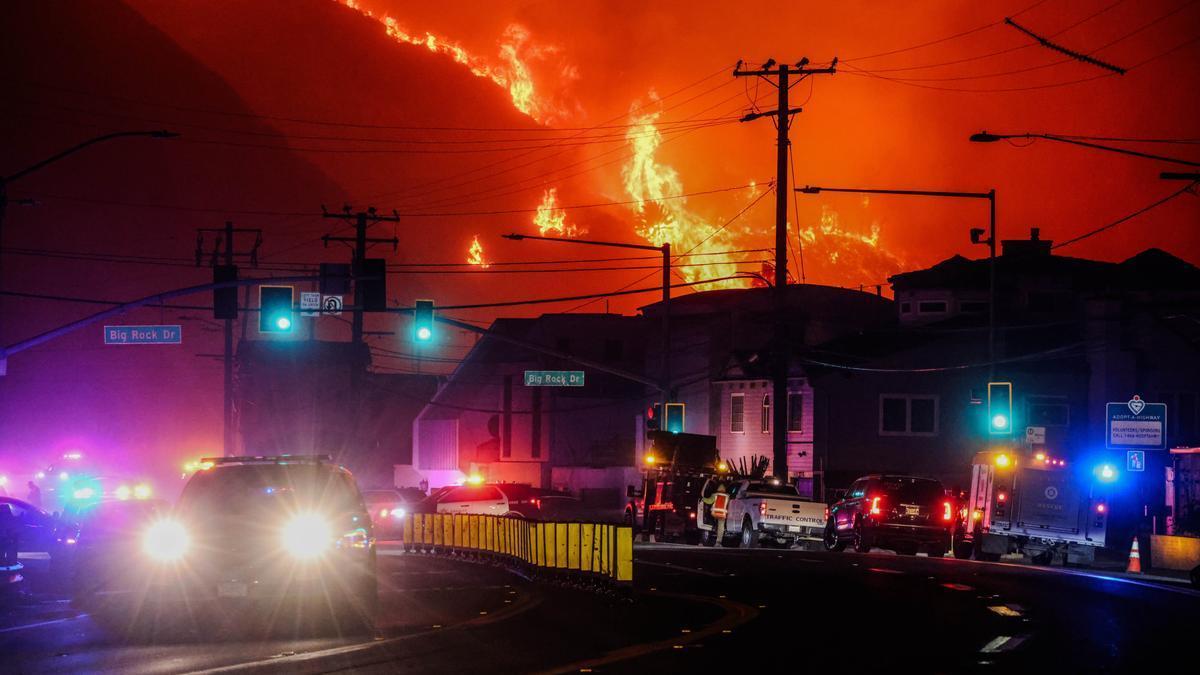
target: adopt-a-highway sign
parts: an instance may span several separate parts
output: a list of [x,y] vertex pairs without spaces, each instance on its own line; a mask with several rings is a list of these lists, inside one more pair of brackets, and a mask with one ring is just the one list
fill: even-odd
[[1135,394],[1128,402],[1109,402],[1106,406],[1106,447],[1111,448],[1165,449],[1166,445],[1167,406],[1162,403],[1148,403]]

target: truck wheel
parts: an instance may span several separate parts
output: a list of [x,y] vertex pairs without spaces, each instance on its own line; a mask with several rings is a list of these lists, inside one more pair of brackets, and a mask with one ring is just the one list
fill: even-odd
[[954,557],[958,559],[968,559],[972,556],[973,548],[971,541],[965,541],[959,538],[955,538],[952,545]]
[[861,553],[869,553],[872,547],[872,543],[867,535],[861,522],[855,526],[853,533],[853,546],[855,551]]
[[846,543],[838,538],[836,531],[831,522],[827,524],[824,532],[823,539],[824,548],[828,551],[835,552],[840,552],[845,549]]
[[715,530],[701,530],[699,545],[703,547],[710,547],[714,546],[716,542],[715,537]]
[[752,521],[747,517],[742,524],[740,543],[742,548],[757,548],[759,544],[758,538],[758,534],[755,530]]

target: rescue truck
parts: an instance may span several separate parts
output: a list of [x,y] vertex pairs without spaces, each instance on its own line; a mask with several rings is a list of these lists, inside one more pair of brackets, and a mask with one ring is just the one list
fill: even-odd
[[624,520],[638,531],[670,539],[683,539],[695,544],[700,534],[696,526],[697,510],[702,488],[710,477],[727,473],[729,468],[718,456],[715,436],[657,431],[652,431],[647,434],[651,444],[644,454],[641,486],[628,486]]
[[1093,562],[1096,549],[1105,545],[1109,503],[1106,482],[1115,478],[1115,470],[1107,465],[1083,470],[1045,452],[1025,453],[1014,450],[994,450],[977,453],[973,461],[971,489],[954,540],[954,556],[996,561],[1004,554],[1017,553],[1029,556],[1035,564],[1049,564],[1059,555],[1066,564],[1085,564]]

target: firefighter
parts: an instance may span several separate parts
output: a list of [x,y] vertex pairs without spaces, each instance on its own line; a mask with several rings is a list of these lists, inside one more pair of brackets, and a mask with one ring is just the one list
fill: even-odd
[[710,507],[710,512],[716,522],[715,537],[715,546],[722,546],[725,534],[726,520],[728,509],[729,497],[724,483],[719,483],[715,492],[702,500],[705,505]]

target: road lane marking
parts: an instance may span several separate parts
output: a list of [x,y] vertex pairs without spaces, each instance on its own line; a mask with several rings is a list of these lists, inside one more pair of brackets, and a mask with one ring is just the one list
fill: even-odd
[[1017,648],[1027,639],[1027,635],[1019,636],[998,636],[983,647],[980,651],[982,653],[998,653],[1010,651]]
[[994,606],[989,606],[988,609],[993,612],[1001,616],[1008,617],[1021,617],[1023,612],[1005,605],[996,605]]
[[668,563],[664,563],[635,559],[636,564],[652,566],[666,569],[674,571],[686,572],[711,577],[724,577],[727,575],[706,570]]
[[974,587],[968,585],[955,583],[942,583],[941,586],[948,589],[958,591],[973,591]]
[[0,634],[5,633],[14,632],[73,621],[84,616],[86,616],[82,614],[74,616],[58,619],[39,622],[0,629]]
[[886,568],[872,567],[867,570],[871,572],[890,574],[904,574],[904,572],[897,570]]

